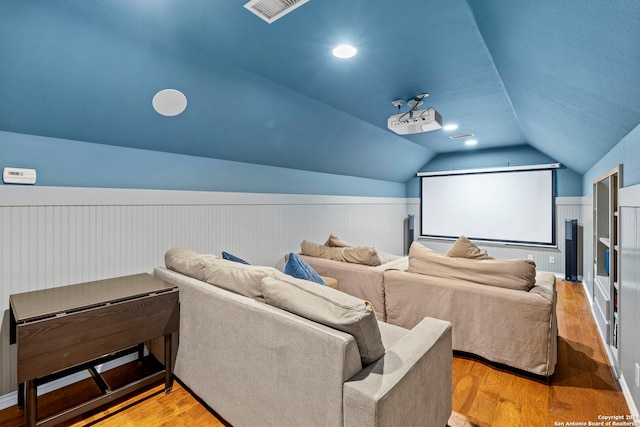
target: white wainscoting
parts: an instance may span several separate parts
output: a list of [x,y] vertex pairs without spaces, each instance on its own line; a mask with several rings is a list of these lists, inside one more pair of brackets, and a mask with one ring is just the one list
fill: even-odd
[[637,332],[640,325],[640,185],[621,188],[619,193],[620,231],[620,297],[620,359],[621,373],[620,382],[631,412],[637,418],[640,414],[638,410],[640,406],[640,384],[636,382],[636,367],[640,365],[640,337]]
[[9,345],[9,295],[22,292],[142,272],[150,272],[163,262],[164,251],[175,246],[183,246],[200,252],[218,254],[224,250],[241,257],[254,264],[277,266],[287,252],[297,252],[303,239],[323,243],[332,232],[354,245],[375,245],[380,251],[403,254],[403,221],[406,216],[406,198],[393,198],[234,193],[82,188],[0,186],[0,292],[4,315],[1,326],[0,377],[0,396],[15,389],[16,349]]
[[[477,243],[479,247],[495,257],[501,259],[526,259],[530,254],[536,263],[537,270],[554,272],[558,276],[564,277],[565,258],[564,247],[565,249],[564,233],[565,227],[564,223],[566,219],[578,219],[579,255],[581,255],[585,234],[591,234],[583,225],[584,204],[588,202],[588,198],[580,197],[556,197],[556,238],[557,248],[503,244],[483,242]],[[428,239],[419,238],[420,242],[430,248],[440,252],[447,252],[453,242],[452,240]],[[420,198],[408,199],[408,214],[414,214],[416,227],[415,236],[419,236],[420,212]],[[582,257],[579,256],[578,272],[583,271],[582,262]],[[550,263],[550,257],[555,258],[555,263]]]
[[583,283],[585,287],[586,293],[589,298],[589,302],[592,303],[594,292],[593,267],[594,263],[593,244],[594,233],[593,226],[593,214],[592,195],[584,197],[585,202],[583,206],[583,212],[582,216],[583,222],[583,256],[583,266],[582,270],[583,274]]

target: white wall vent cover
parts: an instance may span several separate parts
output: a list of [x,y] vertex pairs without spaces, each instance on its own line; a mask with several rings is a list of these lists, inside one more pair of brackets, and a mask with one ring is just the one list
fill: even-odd
[[244,7],[256,15],[270,24],[298,7],[309,1],[310,0],[251,0],[245,4]]

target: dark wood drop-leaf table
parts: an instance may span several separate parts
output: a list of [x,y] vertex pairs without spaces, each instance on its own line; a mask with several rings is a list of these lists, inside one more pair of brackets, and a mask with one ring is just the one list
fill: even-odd
[[[173,380],[171,364],[171,333],[178,331],[179,319],[178,288],[148,274],[139,274],[10,295],[11,343],[17,345],[17,360],[18,404],[24,408],[26,426],[52,426],[132,392],[164,380],[166,393],[170,392]],[[56,414],[39,419],[37,412],[37,385],[82,370],[88,370],[100,389],[99,395]],[[145,371],[145,375],[123,385],[121,381],[116,381],[114,386],[94,367],[131,352],[137,352],[139,364],[144,361],[144,343],[164,336],[164,360],[162,364],[150,356],[159,368]]]

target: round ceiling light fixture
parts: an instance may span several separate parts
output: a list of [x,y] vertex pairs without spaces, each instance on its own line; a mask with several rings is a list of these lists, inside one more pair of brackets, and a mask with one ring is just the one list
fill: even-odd
[[357,53],[357,49],[351,45],[345,44],[344,45],[340,45],[334,48],[332,52],[334,56],[344,59],[354,57]]
[[185,109],[187,105],[187,99],[183,93],[174,89],[165,89],[160,91],[153,97],[152,104],[155,111],[164,116],[176,116],[182,113]]
[[443,127],[443,130],[448,131],[450,131],[458,129],[458,125],[456,124],[448,124]]
[[465,145],[468,146],[472,146],[477,144],[479,142],[475,139],[469,139],[465,141]]

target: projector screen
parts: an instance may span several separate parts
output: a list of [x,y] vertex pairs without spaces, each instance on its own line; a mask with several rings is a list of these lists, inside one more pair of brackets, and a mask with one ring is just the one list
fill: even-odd
[[483,172],[473,171],[448,174],[437,173],[433,175],[421,174],[421,237],[456,238],[463,235],[470,239],[534,245],[555,245],[555,197],[553,168],[540,170],[514,170]]

